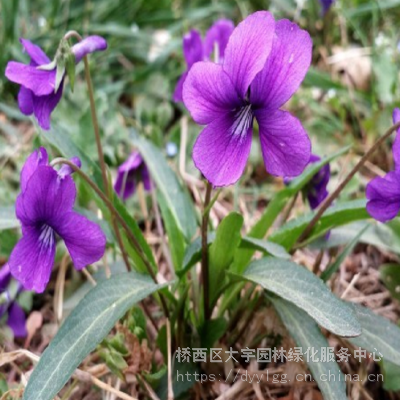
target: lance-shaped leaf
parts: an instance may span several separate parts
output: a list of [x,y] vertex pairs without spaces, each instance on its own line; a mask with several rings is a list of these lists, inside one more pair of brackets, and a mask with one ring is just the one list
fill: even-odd
[[[327,232],[331,229],[351,222],[370,218],[370,216],[366,210],[366,199],[360,199],[339,203],[329,208],[321,218],[311,233],[308,240],[311,241]],[[291,249],[314,216],[314,212],[290,221],[270,235],[268,239],[281,245],[287,249]]]
[[197,225],[193,204],[187,192],[183,189],[178,180],[176,175],[169,166],[164,156],[159,149],[150,142],[133,131],[131,134],[132,142],[137,148],[150,171],[152,179],[155,181],[157,190],[161,190],[166,204],[169,208],[177,223],[177,225],[184,235],[188,242],[194,235]]
[[258,250],[278,258],[287,259],[291,258],[290,254],[281,246],[276,243],[267,240],[261,239],[257,239],[250,237],[243,237],[240,247],[243,248],[248,248]]
[[224,271],[227,270],[233,259],[234,253],[241,241],[241,236],[240,231],[243,224],[243,217],[239,214],[235,212],[232,212],[222,220],[216,232],[216,236],[214,241],[211,245],[209,250],[210,276],[210,293],[214,296],[224,279]]
[[314,321],[304,312],[294,305],[282,299],[272,296],[271,297],[272,302],[286,328],[298,346],[303,349],[303,359],[307,364],[322,393],[325,400],[347,400],[346,392],[345,377],[341,371],[336,361],[316,361],[311,357],[304,355],[305,349],[314,349],[318,351],[316,359],[320,359],[322,353],[322,349],[330,346]]
[[25,390],[23,400],[52,400],[61,389],[84,359],[103,339],[110,331],[118,320],[136,303],[166,285],[157,285],[148,277],[131,272],[113,276],[109,279],[99,283],[89,292],[72,312],[63,324],[50,344],[41,357],[29,380],[28,384]]
[[269,257],[252,262],[249,267],[244,273],[243,277],[260,285],[264,288],[289,301],[305,311],[320,325],[330,331],[340,336],[351,337],[357,336],[361,334],[361,327],[357,320],[356,315],[351,305],[337,298],[328,288],[323,281],[305,268],[290,261]]
[[378,358],[381,354],[384,360],[400,366],[400,351],[399,347],[400,339],[400,328],[385,318],[377,315],[367,308],[359,305],[353,305],[358,319],[362,328],[362,333],[359,337],[348,340],[354,345],[363,348],[372,353],[375,353]]

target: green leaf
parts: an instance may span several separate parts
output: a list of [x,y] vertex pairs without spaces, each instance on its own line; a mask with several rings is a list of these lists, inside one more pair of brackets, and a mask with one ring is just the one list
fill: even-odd
[[354,312],[351,306],[337,298],[328,288],[322,280],[306,269],[290,261],[282,260],[270,257],[267,257],[262,259],[252,262],[249,267],[244,273],[243,277],[260,285],[264,288],[293,303],[305,311],[320,325],[330,331],[340,336],[351,337],[356,336],[361,334],[361,329]]
[[[253,226],[248,234],[248,237],[252,237],[258,239],[263,239],[267,232],[279,214],[283,209],[291,195],[287,188],[278,193],[271,201],[268,205],[264,213],[258,222]],[[255,252],[255,249],[246,249],[238,248],[234,257],[234,264],[232,270],[238,273],[242,273],[250,261]]]
[[183,260],[185,252],[185,239],[181,231],[177,225],[175,220],[171,212],[171,210],[168,206],[164,196],[158,189],[157,191],[157,196],[163,220],[168,237],[168,245],[171,251],[171,255],[174,266],[176,271],[182,269],[183,265]]
[[[347,224],[354,221],[371,218],[370,217],[365,208],[366,204],[366,199],[361,199],[338,203],[328,209],[314,228],[310,235],[308,242],[312,242],[316,238],[326,233],[332,228]],[[287,250],[291,249],[314,216],[314,213],[311,213],[290,221],[277,230],[269,236],[269,240],[279,244],[286,248]]]
[[381,280],[383,281],[385,285],[388,289],[393,297],[398,300],[400,300],[400,265],[396,264],[385,264],[380,267],[379,271]]
[[206,349],[212,348],[215,344],[222,336],[225,332],[227,327],[227,321],[222,317],[214,319],[205,321],[204,324],[199,331],[199,335],[201,340],[201,347],[208,348]]
[[56,76],[55,80],[54,93],[57,93],[63,80],[65,75],[65,62],[64,60],[60,60],[57,62],[56,71]]
[[133,273],[124,273],[112,277],[99,283],[89,292],[68,317],[48,347],[42,355],[38,364],[32,374],[25,390],[23,400],[51,400],[59,392],[82,361],[101,341],[108,334],[115,324],[126,312],[132,306],[154,292],[167,285],[157,285],[150,278]]
[[381,353],[385,361],[388,361],[400,366],[400,351],[399,347],[400,339],[400,328],[385,318],[377,315],[367,308],[359,305],[354,304],[353,306],[362,328],[362,333],[359,337],[350,339],[348,340],[354,345],[365,349],[369,352],[378,354]]
[[[113,202],[116,209],[122,218],[126,223],[136,238],[145,255],[155,271],[157,270],[157,266],[151,249],[143,235],[138,225],[126,208],[122,202],[116,194],[114,194]],[[135,264],[141,272],[145,272],[147,270],[141,258],[136,250],[130,243],[127,239],[126,240],[124,245],[129,246],[130,250],[130,254],[134,260]],[[126,237],[125,232],[122,238],[126,238]],[[123,233],[122,229],[120,233]]]
[[15,211],[14,207],[0,207],[0,230],[3,230],[17,228],[21,225],[19,221],[16,217],[15,215]]
[[331,231],[330,240],[318,243],[318,248],[327,248],[345,245],[351,241],[361,230],[367,226],[369,227],[360,239],[361,243],[369,244],[385,251],[386,252],[393,252],[400,255],[400,237],[399,233],[400,229],[400,220],[397,218],[384,224],[373,221],[360,221],[345,225],[344,227],[337,228]]
[[241,236],[240,231],[243,224],[243,218],[239,213],[232,212],[221,221],[216,232],[216,236],[214,241],[211,245],[209,251],[209,262],[210,266],[209,270],[210,276],[210,293],[212,294],[217,293],[217,287],[219,287],[224,276],[224,271],[227,270],[233,259],[234,253],[241,241]]
[[240,248],[248,248],[261,251],[275,257],[285,259],[290,259],[291,257],[289,253],[285,249],[285,248],[276,243],[261,239],[258,239],[250,237],[243,237],[241,243]]
[[177,225],[188,241],[192,238],[196,230],[197,224],[193,204],[187,192],[183,189],[178,180],[176,175],[171,169],[166,161],[164,156],[159,149],[146,139],[131,131],[132,142],[138,149],[141,155],[144,159],[150,171],[152,179],[155,181],[157,187],[163,195],[167,205],[176,221]]
[[317,87],[327,91],[331,89],[336,89],[334,90],[342,91],[347,93],[347,89],[343,85],[332,79],[331,75],[327,72],[323,72],[315,68],[311,67],[308,71],[303,83],[304,86],[313,87]]
[[382,360],[380,364],[381,364],[381,370],[384,376],[383,382],[383,386],[386,391],[393,391],[395,392],[400,391],[400,366],[394,364],[386,361]]
[[[183,263],[183,269],[177,272],[178,276],[183,276],[187,271],[201,259],[201,248],[202,246],[201,241],[201,237],[197,237],[187,248],[184,256]],[[207,242],[209,246],[215,239],[215,232],[209,232],[207,236]]]
[[362,229],[345,248],[342,252],[331,265],[328,266],[322,273],[320,277],[325,282],[330,279],[330,278],[334,273],[338,271],[341,265],[350,254],[353,250],[356,245],[359,241],[361,237],[364,233],[369,227],[368,225]]
[[[329,347],[328,342],[314,321],[303,311],[291,303],[279,298],[273,296],[271,300],[283,323],[298,346],[304,349],[314,348],[316,350]],[[305,356],[304,358],[309,368],[322,393],[325,400],[347,400],[345,378],[338,365],[335,361],[320,362],[312,361],[311,357],[307,362]],[[329,379],[323,379],[323,377],[329,377]],[[319,350],[320,355],[323,350]]]
[[343,11],[346,15],[347,18],[354,17],[358,17],[364,14],[370,14],[374,11],[378,11],[381,12],[388,9],[398,7],[400,4],[400,0],[378,0],[373,2],[367,2],[363,4],[365,2],[360,2],[361,4],[356,7],[348,9],[343,9]]
[[[348,146],[344,148],[328,157],[326,157],[319,162],[309,165],[303,173],[303,174],[292,181],[289,186],[279,192],[275,196],[270,202],[260,219],[251,229],[247,236],[259,239],[264,238],[270,228],[287,203],[289,198],[295,195],[302,190],[317,172],[325,165],[346,152],[351,148]],[[233,270],[238,273],[242,273],[250,261],[254,253],[254,249],[237,249],[235,256]]]
[[394,90],[396,86],[397,78],[397,69],[396,65],[393,61],[393,57],[385,52],[381,52],[374,55],[372,65],[375,78],[375,89],[377,93],[379,100],[384,104],[388,104],[393,102],[394,98]]
[[66,62],[66,70],[69,80],[69,81],[71,88],[72,93],[74,89],[75,78],[76,70],[75,57],[73,53],[71,52],[68,56]]

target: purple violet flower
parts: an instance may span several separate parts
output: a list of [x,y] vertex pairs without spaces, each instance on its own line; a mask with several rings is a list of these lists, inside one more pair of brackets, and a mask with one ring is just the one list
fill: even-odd
[[[366,207],[368,213],[375,219],[381,222],[385,222],[396,217],[400,210],[400,129],[399,127],[393,146],[393,155],[395,166],[395,170],[388,173],[383,177],[376,177],[366,186],[366,197],[369,200]],[[393,111],[393,124],[400,122],[400,109],[396,107]]]
[[[25,314],[23,310],[19,305],[15,299],[9,298],[8,287],[11,280],[11,273],[8,264],[5,264],[0,270],[0,293],[6,296],[5,302],[0,305],[0,319],[4,317],[7,314],[6,324],[13,330],[14,337],[27,337],[26,323],[26,319]],[[22,291],[22,286],[18,283],[17,291],[16,296]]]
[[152,185],[148,169],[143,159],[139,153],[135,151],[131,153],[131,154],[128,158],[118,169],[117,179],[115,183],[114,188],[117,193],[124,201],[135,193],[137,183],[142,180],[144,187],[145,191],[150,191],[152,189]]
[[197,62],[189,72],[183,88],[183,99],[195,122],[201,125],[207,125],[196,140],[193,151],[194,164],[215,187],[225,186],[235,183],[242,175],[250,152],[254,117],[257,121],[263,156],[266,169],[270,174],[278,176],[296,176],[302,173],[309,161],[311,152],[311,144],[307,134],[299,120],[288,112],[280,109],[294,94],[303,80],[310,65],[312,52],[312,42],[309,34],[288,20],[275,21],[270,12],[260,11],[249,16],[237,26],[231,35],[224,54],[224,59],[221,65],[210,62]]
[[[323,202],[328,195],[327,186],[329,182],[330,178],[330,164],[325,164],[312,178],[308,184],[304,189],[306,195],[311,209],[314,210]],[[315,163],[321,161],[321,158],[319,156],[312,154],[309,162],[310,164]]]
[[[50,60],[40,47],[25,39],[20,39],[21,43],[31,60],[29,65],[13,61],[9,62],[6,67],[5,76],[11,81],[21,85],[18,97],[18,102],[21,112],[26,115],[30,115],[34,114],[40,127],[45,130],[50,130],[50,115],[57,105],[61,98],[63,90],[63,79],[60,86],[55,93],[56,77],[56,66],[51,70],[45,70],[39,69],[36,67],[51,64]],[[107,42],[101,36],[89,36],[71,48],[77,64],[86,54],[107,49]]]
[[322,8],[322,15],[325,15],[329,10],[332,5],[335,1],[336,0],[320,0],[320,1]]
[[[106,244],[106,237],[98,225],[85,217],[73,211],[76,194],[76,186],[71,176],[72,170],[67,167],[56,171],[48,162],[48,156],[45,148],[40,148],[32,153],[25,162],[21,172],[21,192],[16,201],[16,215],[22,226],[22,237],[13,250],[9,259],[9,266],[12,274],[26,289],[43,292],[49,280],[55,257],[57,235],[64,241],[76,269],[81,270],[86,266],[100,260],[104,253]],[[80,167],[79,158],[75,158],[71,161]]]
[[232,21],[225,19],[220,19],[213,24],[207,32],[203,44],[200,33],[197,30],[193,29],[183,37],[183,51],[185,60],[187,65],[187,69],[179,79],[173,95],[173,99],[175,102],[179,102],[183,101],[182,95],[183,85],[186,79],[187,75],[191,68],[196,62],[203,61],[207,61],[215,49],[216,44],[218,47],[218,58],[220,62],[223,60],[226,47],[230,36],[234,29],[234,25]]

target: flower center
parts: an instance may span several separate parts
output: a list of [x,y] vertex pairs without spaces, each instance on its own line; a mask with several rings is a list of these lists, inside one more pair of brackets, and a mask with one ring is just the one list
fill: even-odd
[[54,231],[49,225],[45,224],[43,225],[42,225],[40,234],[39,239],[43,249],[48,249],[52,247],[54,245],[55,241],[55,236]]
[[232,127],[232,134],[234,135],[245,136],[253,121],[253,113],[251,108],[251,104],[248,104],[234,111],[234,123]]

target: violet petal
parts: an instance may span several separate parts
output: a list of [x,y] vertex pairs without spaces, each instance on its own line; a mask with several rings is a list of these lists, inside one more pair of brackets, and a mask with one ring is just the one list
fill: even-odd
[[289,100],[292,95],[296,92],[304,78],[310,66],[312,55],[312,41],[307,31],[299,29],[298,25],[288,20],[281,20],[276,23],[276,33],[271,52],[264,67],[254,80],[251,86],[251,102],[258,107],[268,108],[270,110],[275,110],[279,108]]
[[[74,171],[69,165],[65,164],[64,163],[58,172],[58,175],[62,178],[73,174],[74,172]],[[73,157],[70,159],[70,163],[71,162],[79,168],[81,168],[81,160],[77,157]]]
[[32,62],[34,66],[43,65],[50,63],[51,61],[39,46],[34,44],[28,40],[26,39],[21,38],[20,41],[24,49],[31,59]]
[[23,236],[14,248],[9,259],[9,264],[12,275],[23,285],[25,289],[33,290],[39,293],[43,292],[49,280],[55,256],[56,245],[55,240],[54,233],[50,227],[44,225],[41,227],[25,228]]
[[288,176],[292,177],[301,174],[309,162],[311,153],[311,143],[309,138],[300,121],[288,112],[278,110],[273,113],[263,110],[255,111],[255,115],[259,125],[260,138],[263,156],[266,169],[270,174],[277,176]]
[[393,171],[387,174],[383,177],[376,177],[366,186],[366,198],[369,200],[366,207],[368,213],[375,219],[382,222],[385,222],[396,217],[400,210],[400,176],[397,172]]
[[176,102],[182,102],[183,100],[183,86],[188,74],[188,72],[184,72],[180,77],[176,85],[173,95],[173,101]]
[[21,308],[15,300],[8,309],[8,316],[7,323],[12,330],[15,338],[22,338],[27,336],[26,321],[25,312]]
[[329,10],[332,5],[335,1],[336,0],[320,0],[320,2],[322,6],[322,14],[325,15]]
[[48,155],[47,151],[44,147],[40,147],[40,148],[33,151],[30,155],[25,162],[20,174],[20,180],[21,192],[25,191],[28,181],[39,166],[44,166],[48,165]]
[[[396,131],[396,135],[395,139],[393,143],[393,149],[392,147],[394,161],[396,170],[400,169],[400,129],[399,127]],[[396,107],[393,111],[393,124],[397,124],[400,120],[400,109]]]
[[250,85],[256,76],[263,68],[271,50],[275,29],[275,22],[271,13],[264,11],[259,11],[250,15],[237,26],[230,37],[225,52],[223,67],[225,72],[228,74],[239,95],[244,98]]
[[152,189],[152,182],[149,171],[147,166],[143,163],[142,167],[141,168],[141,175],[144,188],[147,191],[151,191]]
[[239,180],[243,172],[250,153],[252,133],[252,121],[245,124],[240,132],[235,130],[237,123],[237,119],[234,114],[230,113],[223,116],[209,124],[200,134],[195,143],[193,151],[193,159],[196,166],[213,185],[215,187],[226,186],[234,183]]
[[130,154],[130,155],[124,163],[119,166],[118,171],[119,172],[123,173],[124,172],[129,172],[133,171],[137,169],[142,165],[143,161],[143,160],[139,152],[135,151]]
[[18,102],[19,108],[24,115],[28,115],[28,116],[32,114],[34,109],[33,99],[33,95],[32,91],[28,89],[23,86],[21,86],[18,95]]
[[99,225],[89,220],[85,217],[75,212],[71,212],[63,215],[56,228],[58,234],[64,241],[73,261],[75,268],[79,270],[101,259],[105,252],[106,238]]
[[220,65],[208,62],[199,62],[192,67],[184,84],[183,93],[184,104],[188,109],[196,123],[203,125],[207,124],[236,108],[243,105],[237,94],[234,87],[229,78]]
[[16,215],[23,225],[31,226],[35,226],[39,223],[46,223],[53,226],[63,219],[66,212],[72,211],[76,196],[76,188],[74,182],[69,175],[61,179],[56,170],[49,166],[38,166],[27,183],[25,191],[18,196],[16,204]]
[[203,48],[202,41],[200,33],[197,30],[193,29],[183,37],[183,50],[184,56],[189,70],[195,62],[203,61],[204,56],[203,53]]
[[50,116],[51,114],[58,104],[62,96],[63,90],[63,81],[58,89],[57,93],[52,92],[52,93],[46,96],[33,96],[33,111],[36,118],[40,127],[45,130],[50,130]]
[[1,293],[6,290],[9,283],[11,279],[11,274],[8,263],[2,266],[0,270],[0,293]]
[[215,49],[215,46],[218,45],[219,63],[223,60],[225,54],[225,50],[229,39],[234,29],[234,25],[232,21],[225,19],[220,19],[213,24],[207,32],[205,37],[204,44],[204,56],[208,59]]
[[40,70],[33,66],[23,64],[18,62],[10,61],[7,65],[5,75],[10,81],[17,83],[29,89],[37,96],[43,96],[48,95],[54,92],[56,72],[55,70],[51,71]]
[[75,56],[76,63],[80,62],[83,57],[91,53],[99,51],[103,51],[107,49],[107,43],[105,39],[101,36],[93,35],[94,36],[89,36],[85,38],[81,41],[72,47],[72,51]]
[[135,180],[136,180],[135,175],[134,173],[122,172],[118,172],[116,181],[114,187],[115,192],[117,193],[119,197],[125,200],[134,194],[136,189],[136,185]]

